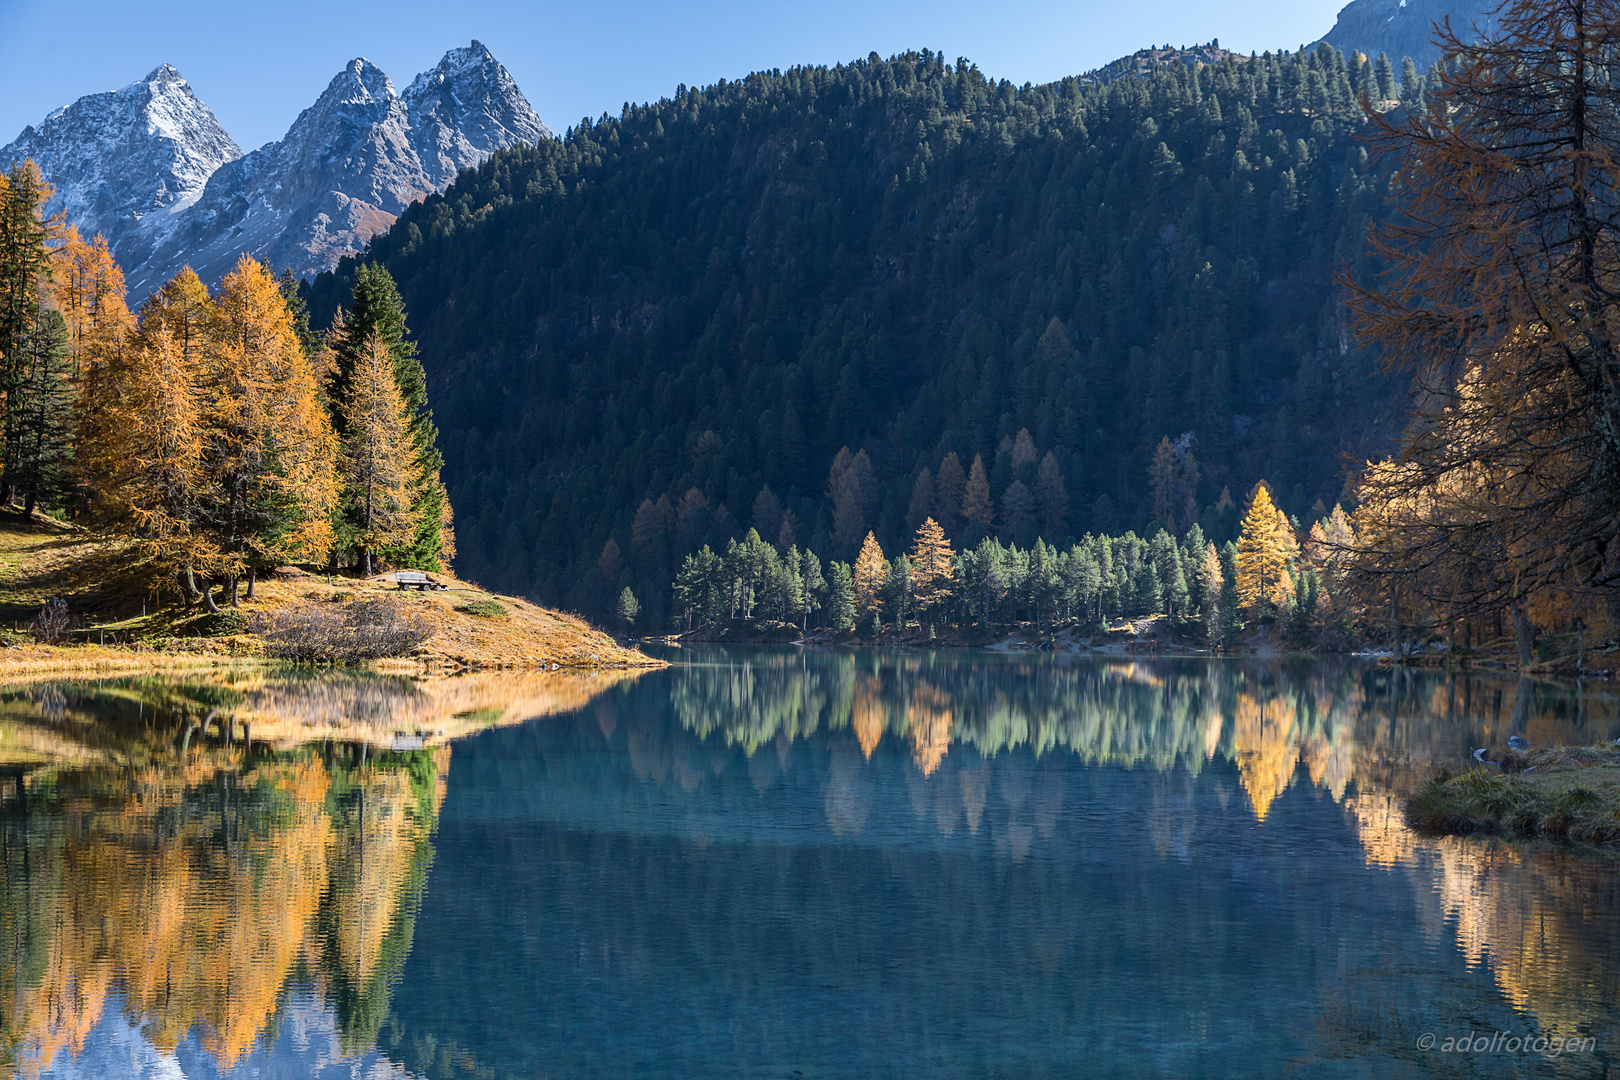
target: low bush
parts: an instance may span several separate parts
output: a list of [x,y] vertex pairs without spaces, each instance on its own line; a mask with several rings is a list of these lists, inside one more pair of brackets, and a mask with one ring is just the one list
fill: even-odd
[[226,636],[244,633],[250,629],[250,620],[241,611],[227,608],[217,613],[210,613],[198,620],[199,629],[208,636]]
[[30,626],[30,632],[39,642],[47,644],[57,644],[67,639],[77,621],[65,601],[59,598],[50,598],[41,608]]
[[506,608],[492,599],[480,599],[456,606],[455,611],[483,618],[505,618],[509,614]]
[[254,628],[263,640],[266,654],[276,658],[319,663],[349,663],[407,655],[433,634],[432,626],[425,618],[388,599],[378,599],[343,606],[304,604],[257,617]]

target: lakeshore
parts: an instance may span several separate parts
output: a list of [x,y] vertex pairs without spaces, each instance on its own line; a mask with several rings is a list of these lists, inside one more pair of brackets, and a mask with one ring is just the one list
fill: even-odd
[[[400,590],[389,573],[362,579],[317,574],[295,567],[283,567],[257,578],[250,594],[239,592],[239,605],[213,612],[201,603],[182,605],[172,582],[155,582],[126,544],[99,539],[60,523],[0,511],[0,679],[50,675],[104,675],[270,666],[280,663],[268,656],[260,626],[264,619],[297,609],[338,611],[360,602],[383,601],[427,626],[428,636],[406,655],[370,662],[373,669],[409,675],[500,669],[529,671],[661,667],[663,662],[624,646],[577,616],[483,589],[446,572],[431,575],[442,588],[430,591]],[[28,628],[42,606],[53,597],[65,602],[75,622],[62,644],[38,642]]]

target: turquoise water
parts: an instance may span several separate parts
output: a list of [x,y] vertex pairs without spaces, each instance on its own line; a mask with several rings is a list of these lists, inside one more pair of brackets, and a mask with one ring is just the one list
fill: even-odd
[[[672,654],[674,668],[588,691],[568,709],[532,721],[506,714],[449,747],[399,753],[333,741],[300,749],[196,741],[183,764],[162,751],[200,708],[136,684],[36,691],[2,702],[0,748],[98,711],[120,716],[130,765],[16,764],[4,784],[4,1051],[20,1074],[58,1076],[782,1077],[1311,1076],[1609,1076],[1619,1060],[1620,893],[1610,859],[1495,841],[1422,838],[1401,824],[1398,799],[1421,775],[1518,731],[1537,742],[1588,743],[1620,736],[1615,700],[1605,692],[1322,663],[1129,662],[959,653],[713,652]],[[208,708],[244,710],[297,697],[257,687]]]

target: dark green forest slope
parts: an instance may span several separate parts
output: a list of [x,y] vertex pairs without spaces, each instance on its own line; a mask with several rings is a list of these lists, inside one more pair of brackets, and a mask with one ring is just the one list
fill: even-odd
[[[1405,396],[1347,336],[1333,279],[1342,264],[1364,275],[1364,230],[1382,209],[1386,178],[1354,138],[1364,121],[1355,97],[1391,98],[1388,70],[1324,46],[1297,54],[1201,61],[1175,56],[1139,75],[1017,87],[927,52],[824,68],[762,72],[578,124],[557,141],[503,152],[406,212],[367,252],[397,278],[429,378],[465,577],[600,616],[626,583],[660,627],[668,613],[670,576],[685,553],[758,525],[768,540],[793,535],[825,557],[849,558],[868,524],[893,552],[927,510],[961,543],[980,528],[931,493],[943,457],[983,458],[1004,539],[1146,528],[1154,516],[1148,472],[1163,437],[1199,463],[1192,502],[1207,534],[1229,536],[1251,485],[1268,478],[1285,510],[1303,517],[1342,494],[1345,452],[1359,455],[1386,444],[1399,424]],[[310,302],[319,323],[348,295],[354,261],[315,281]],[[1059,466],[1067,501],[1029,499],[1048,452]],[[837,478],[846,512],[836,523],[828,470],[844,446],[867,457]]]

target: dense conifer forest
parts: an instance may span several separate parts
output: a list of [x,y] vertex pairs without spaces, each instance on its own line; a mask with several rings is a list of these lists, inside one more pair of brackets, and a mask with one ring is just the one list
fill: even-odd
[[[934,516],[960,551],[989,535],[1028,547],[1038,535],[1063,546],[1086,533],[1182,534],[1194,522],[1216,543],[1235,539],[1246,499],[1261,479],[1304,530],[1345,492],[1345,459],[1385,450],[1404,421],[1405,387],[1356,346],[1343,321],[1339,272],[1370,279],[1365,232],[1385,212],[1388,166],[1366,154],[1361,96],[1383,111],[1422,97],[1425,82],[1411,70],[1322,48],[1245,58],[1210,47],[1043,86],[1015,86],[927,51],[842,65],[761,72],[578,123],[561,139],[502,152],[411,209],[365,255],[316,280],[308,298],[318,327],[349,297],[357,265],[380,261],[398,282],[429,382],[464,576],[607,618],[629,587],[649,628],[670,625],[673,581],[686,556],[757,529],[770,543],[852,563],[869,529],[887,550],[905,550],[922,520]],[[982,477],[989,502],[975,515],[963,499]]]

